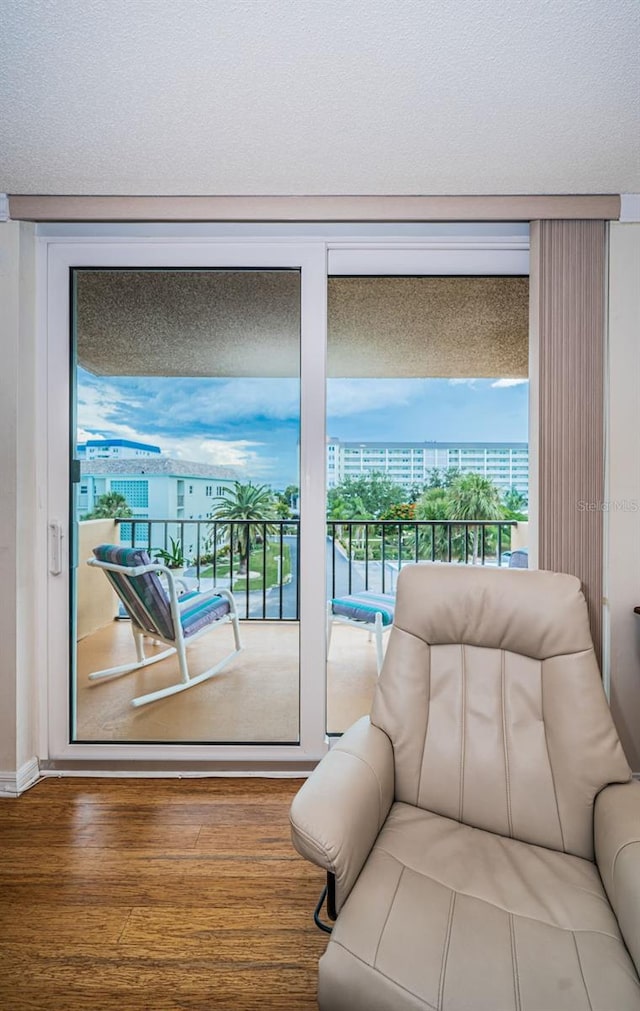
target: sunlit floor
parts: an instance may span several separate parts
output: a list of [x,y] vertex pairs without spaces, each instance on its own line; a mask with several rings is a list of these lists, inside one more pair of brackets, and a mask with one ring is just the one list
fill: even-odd
[[[115,621],[78,642],[78,676],[76,741],[170,742],[289,743],[299,740],[299,627],[297,622],[241,622],[243,651],[212,679],[179,694],[135,709],[130,705],[132,698],[169,685],[179,680],[177,659],[174,655],[150,667],[113,679],[90,683],[86,675],[92,671],[125,663],[136,656],[129,623]],[[327,732],[340,733],[369,710],[377,677],[374,645],[362,631],[343,625],[334,625],[327,676]],[[190,670],[194,675],[212,666],[232,648],[232,631],[228,625],[198,640],[188,651]],[[149,642],[146,653],[151,656],[155,649]]]

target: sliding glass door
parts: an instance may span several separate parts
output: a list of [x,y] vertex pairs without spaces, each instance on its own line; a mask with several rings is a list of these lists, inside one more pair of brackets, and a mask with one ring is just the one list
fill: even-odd
[[58,628],[50,681],[53,700],[52,743],[54,754],[180,756],[194,754],[263,760],[292,754],[320,756],[324,746],[323,702],[324,589],[308,576],[324,562],[324,475],[309,464],[324,451],[324,322],[316,307],[326,300],[323,249],[259,243],[245,245],[60,247],[50,252],[51,313],[60,353],[51,360],[50,451],[56,472],[49,489],[49,509],[62,563],[50,572],[51,619]]
[[[479,225],[471,238],[453,229],[450,237],[345,237],[344,227],[331,235],[238,240],[223,236],[54,238],[42,243],[42,276],[46,278],[48,472],[43,487],[47,514],[49,670],[45,705],[49,756],[55,759],[233,763],[235,768],[308,768],[352,721],[368,711],[386,641],[398,573],[409,560],[507,565],[510,550],[528,545],[526,501],[528,236],[526,226],[500,238]],[[450,483],[471,473],[493,497],[484,512],[451,511]],[[346,598],[364,593],[374,619],[366,622]],[[376,618],[380,608],[370,595],[388,599],[388,613]]]
[[529,368],[527,262],[521,255],[491,263],[484,249],[465,260],[459,249],[446,262],[442,248],[429,258],[417,252],[361,249],[354,253],[337,250],[329,262],[328,295],[327,430],[327,612],[329,648],[327,659],[327,734],[341,735],[353,722],[370,711],[393,618],[398,577],[404,565],[423,562],[506,567],[513,553],[526,565],[528,544],[529,458],[528,434]]

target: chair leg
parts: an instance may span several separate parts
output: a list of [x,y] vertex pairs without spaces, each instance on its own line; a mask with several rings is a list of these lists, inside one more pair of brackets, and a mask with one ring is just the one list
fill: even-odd
[[335,907],[335,876],[331,873],[327,871],[327,883],[323,888],[313,914],[314,922],[319,929],[326,933],[332,933],[333,928],[320,919],[320,912],[326,899],[327,914],[332,921],[336,921],[337,915]]
[[242,645],[240,633],[240,628],[238,616],[234,610],[233,615],[231,620],[233,631],[236,652],[240,652],[243,648]]
[[241,641],[240,626],[235,601],[230,591],[222,588],[219,593],[228,600],[230,607],[229,617],[231,620],[232,625],[236,652],[241,651],[243,647]]
[[240,634],[239,623],[232,596],[228,592],[223,590],[221,594],[229,599],[231,607],[228,617],[222,620],[226,624],[230,620],[233,628],[234,640],[236,648],[215,666],[196,676],[190,676],[189,671],[186,650],[186,644],[181,630],[176,645],[181,680],[175,684],[159,690],[132,699],[132,706],[137,707],[177,694],[191,687],[210,679],[223,669],[242,649]]
[[189,677],[187,672],[187,679],[170,686],[133,699],[131,705],[135,707],[139,707],[147,704],[182,692],[213,677],[219,672],[236,656],[239,651],[235,650],[212,668],[194,677]]
[[190,679],[186,654],[186,649],[184,639],[181,634],[176,644],[176,648],[181,678],[181,683],[185,685],[189,685]]
[[144,649],[144,637],[141,629],[135,626],[132,621],[131,626],[135,647],[137,659],[138,662],[142,662],[146,659]]
[[162,652],[151,657],[146,657],[134,663],[129,663],[93,672],[88,675],[88,679],[92,681],[112,677],[124,675],[154,664],[176,653],[174,646]]

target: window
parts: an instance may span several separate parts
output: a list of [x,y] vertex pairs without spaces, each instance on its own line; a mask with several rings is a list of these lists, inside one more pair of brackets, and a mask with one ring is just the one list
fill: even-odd
[[148,480],[111,480],[111,491],[122,495],[126,500],[128,505],[133,509],[148,508]]

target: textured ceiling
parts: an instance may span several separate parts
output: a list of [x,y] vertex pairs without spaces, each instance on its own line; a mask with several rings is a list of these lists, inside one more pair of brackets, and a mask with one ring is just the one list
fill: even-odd
[[[76,272],[76,323],[78,358],[82,366],[100,375],[228,376],[299,376],[300,283],[297,271],[93,271]],[[528,373],[528,277],[331,277],[328,292],[328,374],[333,377],[526,377]]]
[[16,193],[122,194],[398,194],[631,192],[640,189],[640,5],[637,0],[448,0],[46,0],[0,0],[0,190]]

